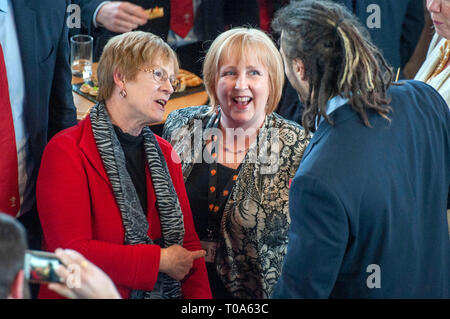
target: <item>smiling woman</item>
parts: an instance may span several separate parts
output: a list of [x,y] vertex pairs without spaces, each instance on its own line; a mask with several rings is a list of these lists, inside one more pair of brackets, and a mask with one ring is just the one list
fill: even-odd
[[[44,249],[52,251],[58,247],[70,248],[80,252],[104,271],[111,277],[123,298],[207,298],[211,297],[201,246],[194,227],[190,208],[182,178],[179,160],[172,158],[172,148],[169,143],[153,134],[147,125],[162,120],[165,106],[176,85],[174,79],[178,69],[178,61],[172,49],[158,37],[152,34],[138,31],[126,33],[112,38],[105,47],[98,68],[99,102],[91,109],[90,116],[76,126],[63,132],[52,139],[45,150],[37,186],[37,200],[45,239]],[[56,297],[48,290],[43,287],[39,297]]]
[[[206,55],[203,68],[205,86],[212,105],[181,109],[171,113],[166,121],[163,136],[170,141],[176,150],[184,150],[186,145],[192,147],[180,154],[187,192],[193,213],[195,226],[201,240],[202,246],[207,252],[206,263],[213,296],[217,298],[268,298],[279,276],[282,263],[286,251],[289,222],[288,205],[289,184],[297,169],[309,139],[302,127],[273,113],[280,99],[284,80],[283,63],[279,52],[268,35],[258,29],[236,28],[223,33],[216,38]],[[204,140],[197,140],[200,133]],[[201,128],[205,129],[202,135]]]

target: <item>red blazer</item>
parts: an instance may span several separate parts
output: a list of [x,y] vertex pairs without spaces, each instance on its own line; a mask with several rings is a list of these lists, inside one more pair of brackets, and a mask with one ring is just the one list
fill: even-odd
[[[48,144],[44,152],[37,183],[37,200],[39,215],[43,230],[43,250],[53,251],[57,248],[70,248],[78,251],[108,274],[116,285],[123,298],[128,298],[131,289],[152,290],[157,278],[160,260],[160,247],[156,245],[124,245],[124,230],[120,210],[116,203],[111,186],[95,143],[92,131],[91,122],[89,117],[76,125],[59,133]],[[182,176],[180,160],[168,142],[156,135],[160,147],[165,157],[174,186],[179,198],[184,220],[185,234],[183,247],[189,250],[200,250],[201,246],[194,227],[191,211]],[[185,298],[212,298],[208,280],[204,258],[195,260],[191,274],[182,283],[182,291]],[[154,240],[161,237],[160,222],[156,205],[156,198],[148,168],[146,166],[147,184],[148,215],[149,228],[148,235]],[[56,294],[42,286],[38,298],[58,298]]]

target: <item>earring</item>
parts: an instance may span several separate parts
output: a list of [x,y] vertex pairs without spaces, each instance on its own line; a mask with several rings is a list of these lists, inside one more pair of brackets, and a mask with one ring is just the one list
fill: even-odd
[[118,93],[123,97],[121,98],[125,98],[127,95],[127,91],[126,93],[125,89],[123,89]]

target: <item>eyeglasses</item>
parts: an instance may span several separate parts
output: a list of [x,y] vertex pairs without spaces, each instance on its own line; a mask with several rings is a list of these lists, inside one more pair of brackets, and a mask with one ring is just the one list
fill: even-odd
[[181,83],[177,78],[168,76],[165,70],[158,68],[154,69],[140,68],[136,68],[139,70],[148,73],[152,73],[153,75],[154,80],[160,84],[163,84],[169,79],[171,85],[174,91],[176,91],[180,88],[181,84]]

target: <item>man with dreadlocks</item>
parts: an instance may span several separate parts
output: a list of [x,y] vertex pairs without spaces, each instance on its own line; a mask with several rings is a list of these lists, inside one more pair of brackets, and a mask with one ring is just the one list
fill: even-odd
[[281,49],[288,78],[304,103],[303,123],[306,130],[316,129],[291,186],[289,197],[291,221],[288,247],[279,282],[275,287],[272,297],[279,298],[450,298],[450,244],[446,214],[450,175],[450,113],[445,102],[436,91],[426,84],[414,81],[406,81],[401,84],[391,85],[392,73],[381,54],[361,32],[359,23],[340,5],[324,0],[292,2],[278,13],[273,24],[274,30],[281,33]]

